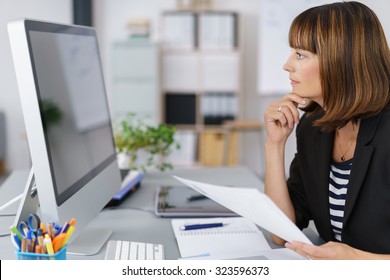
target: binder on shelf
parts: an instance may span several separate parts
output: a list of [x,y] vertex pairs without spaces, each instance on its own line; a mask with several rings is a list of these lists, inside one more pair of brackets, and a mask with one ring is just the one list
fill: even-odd
[[238,48],[237,23],[237,14],[233,12],[203,12],[200,16],[199,20],[200,22],[200,31],[199,48],[205,50],[232,50]]
[[219,125],[223,124],[226,120],[232,120],[236,119],[237,111],[237,98],[234,92],[207,92],[203,94],[201,101],[201,111],[205,125]]
[[176,49],[191,50],[197,48],[197,15],[192,12],[183,12],[173,11],[171,12],[167,12],[163,14],[163,19],[164,41],[163,46],[167,49]]
[[[224,164],[225,154],[224,156],[225,149],[225,145],[227,145],[226,136],[225,132],[221,131],[214,130],[208,130],[201,133],[199,137],[199,161],[201,165],[208,166],[220,166]],[[238,149],[238,132],[234,132],[230,135],[229,148],[227,158],[227,164],[231,166],[238,164],[239,160]]]
[[205,50],[233,50],[238,48],[238,15],[236,12],[220,11],[193,12],[189,11],[170,11],[163,14],[163,20],[162,24],[164,33],[163,36],[163,45],[164,49],[193,50],[198,48]]
[[165,96],[165,122],[168,124],[178,125],[179,124],[185,124],[194,125],[196,122],[196,93],[191,94],[183,93],[184,94],[176,93],[167,93]]

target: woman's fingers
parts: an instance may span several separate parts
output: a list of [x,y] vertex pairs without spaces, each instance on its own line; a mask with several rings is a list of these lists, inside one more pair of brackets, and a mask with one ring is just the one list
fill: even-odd
[[303,98],[295,94],[288,94],[281,99],[273,103],[269,106],[264,114],[265,125],[266,127],[267,138],[276,143],[285,140],[289,136],[293,129],[294,125],[299,122],[299,113],[297,107],[300,104],[304,105],[306,102]]
[[268,110],[266,114],[270,115],[270,120],[279,121],[282,126],[287,126],[292,129],[295,123],[296,125],[299,121],[299,113],[297,107],[297,103],[289,99],[288,99],[283,98],[285,99],[283,99],[272,104],[271,105]]
[[352,259],[356,256],[353,253],[355,249],[345,244],[337,242],[328,242],[322,245],[318,246],[297,241],[290,242],[286,242],[285,247],[293,250],[297,253],[309,259]]
[[295,241],[291,241],[293,242],[287,242],[285,245],[285,247],[293,250],[297,253],[307,258],[308,259],[313,259],[317,257],[316,255],[316,251],[318,247],[301,242]]
[[272,121],[276,121],[277,122],[283,127],[289,126],[290,128],[291,118],[291,114],[288,109],[284,108],[286,106],[281,105],[280,106],[279,103],[270,108],[270,113],[268,114],[272,117]]
[[[295,122],[296,123],[297,123],[295,115],[296,115],[294,111],[298,111],[296,109],[296,108],[291,109],[288,104],[284,105],[282,104],[278,106],[277,111],[280,116],[280,118],[282,118],[286,120],[286,122],[282,123],[282,125],[286,125],[290,128],[293,128]],[[297,113],[299,112],[295,112]]]

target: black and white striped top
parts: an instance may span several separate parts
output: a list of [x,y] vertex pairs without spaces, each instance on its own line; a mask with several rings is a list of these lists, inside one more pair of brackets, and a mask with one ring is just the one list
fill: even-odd
[[336,240],[341,241],[341,234],[343,226],[343,222],[345,202],[350,174],[352,166],[352,159],[344,162],[332,162],[330,168],[329,195],[330,222],[335,236]]

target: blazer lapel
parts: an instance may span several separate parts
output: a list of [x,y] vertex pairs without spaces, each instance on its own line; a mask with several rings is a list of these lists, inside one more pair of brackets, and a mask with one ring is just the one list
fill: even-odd
[[328,239],[332,239],[332,231],[330,223],[329,204],[329,180],[330,164],[333,146],[334,132],[327,133],[323,132],[320,132],[319,139],[320,142],[317,147],[323,147],[318,150],[318,158],[317,167],[318,175],[317,180],[318,192],[318,206],[321,210],[320,209],[319,213],[323,213],[322,221],[326,221],[323,226],[326,228],[326,234],[328,235]]
[[368,169],[374,148],[370,143],[375,135],[376,129],[381,118],[381,114],[366,120],[362,120],[359,131],[357,141],[352,167],[348,188],[344,213],[344,217],[343,224],[345,225],[352,212],[354,206],[358,196],[365,177],[365,175]]

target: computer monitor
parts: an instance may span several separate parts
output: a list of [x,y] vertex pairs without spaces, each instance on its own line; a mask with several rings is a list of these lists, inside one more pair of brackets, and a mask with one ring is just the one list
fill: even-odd
[[[25,19],[8,23],[8,30],[12,53],[32,162],[33,173],[29,177],[34,179],[39,199],[41,218],[47,222],[57,222],[61,224],[74,218],[76,219],[76,233],[81,231],[101,210],[119,189],[121,184],[121,178],[116,159],[116,153],[100,57],[96,32],[94,28],[60,24]],[[96,232],[82,239],[81,245],[87,254],[95,253],[112,232],[108,230],[100,235]],[[24,199],[21,204],[31,204],[28,199]],[[24,205],[24,209],[31,209],[31,205]],[[86,248],[95,244],[96,248]]]

